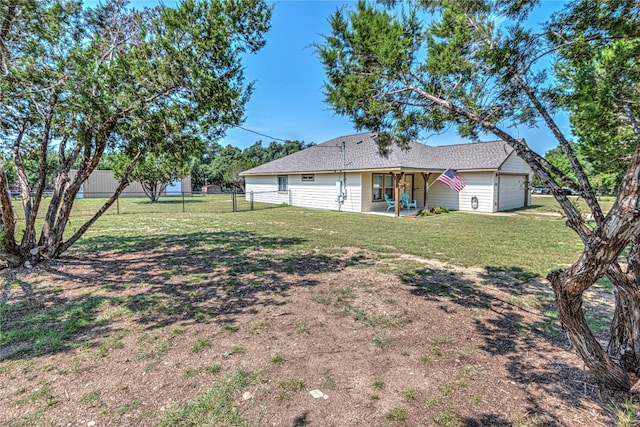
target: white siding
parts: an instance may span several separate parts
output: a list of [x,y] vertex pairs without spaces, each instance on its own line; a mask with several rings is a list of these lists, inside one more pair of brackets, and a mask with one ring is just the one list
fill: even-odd
[[531,180],[531,170],[524,160],[518,157],[514,151],[505,161],[498,171],[499,176],[498,197],[498,211],[502,211],[520,208],[530,204],[530,193],[527,187]]
[[512,152],[500,168],[500,172],[505,173],[528,175],[531,171],[529,167],[524,160],[517,156],[515,152]]
[[[352,212],[362,212],[362,203],[363,195],[362,191],[363,187],[362,182],[362,173],[349,173],[346,175],[347,181],[346,180],[347,190],[347,195],[340,210]],[[335,189],[335,182],[334,187]]]
[[247,176],[245,179],[245,189],[247,201],[248,199],[249,201],[250,193],[253,193],[254,202],[258,202],[272,204],[289,204],[289,192],[282,193],[278,192],[277,176],[273,175],[274,176]]
[[421,173],[414,173],[414,185],[413,198],[417,200],[418,209],[424,208],[424,195],[425,181]]
[[427,196],[427,208],[430,209],[436,207],[445,207],[454,210],[459,210],[459,198],[457,193],[444,184],[437,181],[429,184]]
[[379,211],[380,210],[384,211],[387,205],[384,201],[380,202],[372,202],[373,194],[372,173],[362,174],[362,184],[361,188],[362,194],[361,198],[362,208],[363,212]]
[[[463,190],[457,193],[444,184],[437,181],[430,184],[428,191],[428,208],[445,207],[454,210],[477,212],[494,212],[494,172],[482,172],[480,173],[459,173],[466,183],[466,185]],[[472,209],[471,202],[474,196],[478,198],[478,209]],[[434,179],[437,179],[437,174]]]
[[315,180],[302,182],[301,175],[289,175],[289,188],[291,192],[291,205],[318,209],[339,210],[353,212],[361,212],[361,192],[360,188],[361,182],[360,174],[346,174],[346,198],[339,206],[335,183],[341,179],[344,175],[335,173],[337,174],[315,174]]
[[[347,195],[343,203],[339,206],[336,191],[336,183],[343,175],[336,173],[314,175],[314,181],[302,181],[302,174],[288,175],[288,192],[278,193],[277,175],[263,176],[246,176],[247,199],[251,191],[255,202],[282,204],[320,209],[356,212],[385,211],[387,206],[384,201],[372,202],[372,173],[350,173],[346,174]],[[528,166],[517,157],[510,157],[503,166],[512,174],[496,176],[494,172],[479,172],[459,173],[466,183],[465,189],[457,193],[442,183],[435,181],[439,174],[432,174],[427,196],[428,208],[439,207],[446,207],[453,210],[488,213],[522,207],[525,200],[525,184],[529,176]],[[418,199],[418,207],[421,208],[425,205],[422,199],[424,182],[420,173],[414,173],[414,198]],[[472,197],[478,198],[478,209],[472,209]]]
[[337,210],[338,206],[335,183],[337,179],[337,174],[321,175],[315,173],[314,181],[310,182],[301,182],[301,175],[289,175],[289,188],[291,192],[291,204],[294,206],[322,209]]
[[[466,184],[465,188],[458,193],[459,199],[459,210],[473,212],[482,212],[487,213],[494,212],[494,192],[495,174],[492,172],[483,172],[479,173],[461,173],[460,176],[465,180]],[[472,197],[478,198],[478,205],[477,209],[472,209]]]
[[331,210],[339,210],[353,212],[361,212],[362,207],[361,180],[360,174],[352,173],[346,174],[346,199],[339,205],[336,190],[336,181],[340,180],[343,174],[314,174],[314,181],[302,181],[302,174],[288,175],[288,193],[277,193],[277,176],[247,176],[245,180],[247,198],[251,197],[249,193],[253,191],[253,197],[255,202],[278,204],[285,203],[294,206]]
[[499,211],[503,211],[520,208],[525,205],[525,195],[528,195],[527,182],[527,176],[507,175],[499,175],[499,194],[498,198],[499,202]]

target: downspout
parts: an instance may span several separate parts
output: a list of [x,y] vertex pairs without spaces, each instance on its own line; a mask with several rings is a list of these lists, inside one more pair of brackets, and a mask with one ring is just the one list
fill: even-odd
[[[336,189],[336,199],[338,207],[338,212],[341,212],[341,200],[342,196],[341,195],[342,191],[341,184],[339,188],[338,186]],[[339,170],[337,174],[338,180],[337,184],[338,183],[342,184],[340,178],[340,172]]]
[[342,140],[342,145],[341,149],[342,153],[342,179],[340,176],[340,172],[338,172],[338,177],[341,182],[339,194],[337,196],[338,212],[341,212],[341,206],[344,202],[344,196],[346,192],[346,170],[345,172],[346,164],[346,142]]
[[500,208],[500,175],[498,171],[497,170],[495,177],[496,181],[495,188],[495,195],[496,205],[494,211],[495,212],[499,212]]

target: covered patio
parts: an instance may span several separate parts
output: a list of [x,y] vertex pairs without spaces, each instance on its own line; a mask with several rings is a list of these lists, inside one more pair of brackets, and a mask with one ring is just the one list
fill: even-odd
[[[428,197],[429,187],[442,171],[410,170],[391,170],[387,171],[373,172],[368,177],[371,183],[372,193],[370,204],[366,202],[367,195],[363,189],[363,212],[396,216],[416,215],[419,210],[429,208]],[[409,209],[405,206],[409,201]],[[403,194],[407,195],[404,201]],[[363,181],[367,180],[365,176]]]

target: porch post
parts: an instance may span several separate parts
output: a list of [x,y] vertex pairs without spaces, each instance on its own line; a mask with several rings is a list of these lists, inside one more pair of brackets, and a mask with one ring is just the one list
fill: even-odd
[[431,174],[432,173],[427,173],[421,172],[421,174],[425,182],[424,189],[424,209],[428,211],[428,196],[429,178]]
[[394,174],[394,189],[395,211],[395,216],[398,217],[400,216],[400,196],[399,189],[400,185],[399,184],[404,174],[404,172],[403,172],[399,174]]

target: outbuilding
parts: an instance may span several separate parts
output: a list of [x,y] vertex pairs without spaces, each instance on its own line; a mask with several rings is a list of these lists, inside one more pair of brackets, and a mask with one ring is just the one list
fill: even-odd
[[[114,176],[112,170],[94,170],[86,181],[82,185],[77,197],[80,198],[107,198],[114,194],[114,193],[120,182]],[[191,178],[187,177],[172,183],[168,183],[161,196],[192,196],[191,182]],[[141,183],[137,181],[132,181],[122,192],[120,197],[147,197]],[[77,172],[73,169],[70,173],[72,179]]]

